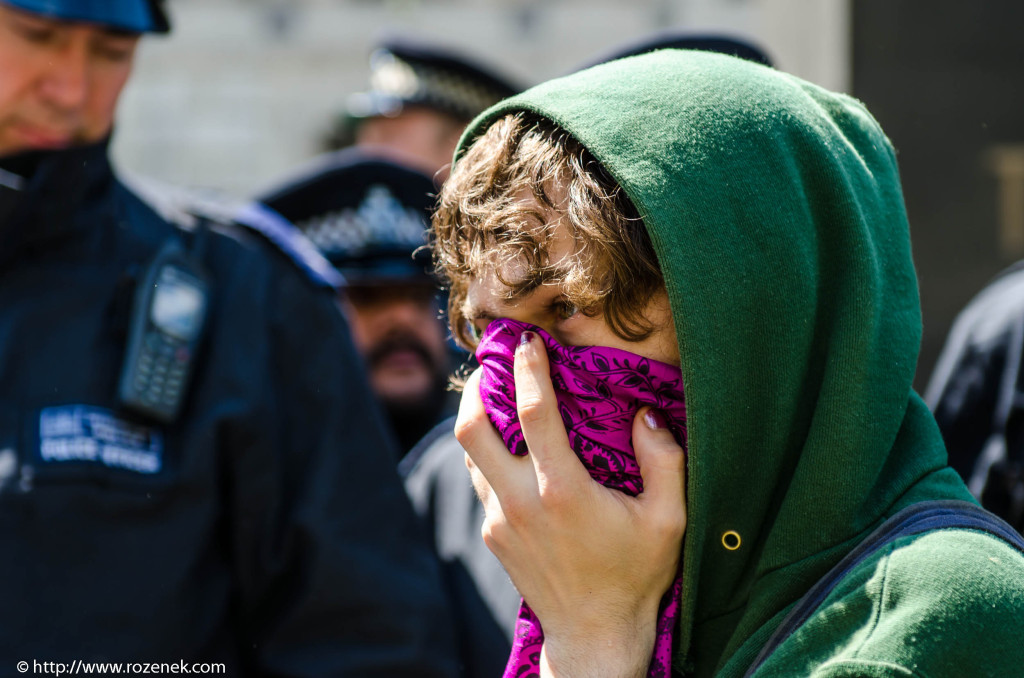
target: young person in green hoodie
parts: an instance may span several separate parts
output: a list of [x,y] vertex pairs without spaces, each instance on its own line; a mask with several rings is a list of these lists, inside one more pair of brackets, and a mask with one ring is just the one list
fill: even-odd
[[[520,650],[505,673],[576,676],[686,675],[691,676],[1012,676],[1024,672],[1024,555],[1005,527],[980,510],[950,467],[934,420],[911,387],[921,330],[918,294],[894,150],[860,103],[774,70],[723,55],[667,50],[609,63],[541,85],[485,111],[465,132],[435,218],[435,257],[451,285],[449,313],[455,335],[478,353],[483,367],[468,379],[456,431],[488,515],[483,534],[524,596]],[[605,454],[601,447],[611,428],[586,438],[581,414],[626,401],[629,455]],[[676,368],[682,384],[665,401],[645,399],[646,378]],[[629,466],[643,477],[643,492],[606,489],[589,478],[631,481]],[[671,667],[659,659],[670,636]],[[684,413],[664,404],[685,400]]]

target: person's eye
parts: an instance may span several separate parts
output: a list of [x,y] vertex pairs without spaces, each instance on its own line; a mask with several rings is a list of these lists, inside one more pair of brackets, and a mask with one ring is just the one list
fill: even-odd
[[93,52],[98,56],[110,62],[123,62],[128,61],[132,56],[134,51],[135,39],[110,38],[98,41],[93,46]]
[[578,305],[566,299],[559,299],[554,302],[553,306],[553,310],[556,316],[561,320],[567,320],[580,312]]
[[56,29],[46,24],[38,24],[20,20],[10,22],[13,31],[22,38],[31,43],[44,44],[52,40],[56,34]]
[[466,326],[466,333],[473,341],[478,343],[482,336],[483,331],[477,324],[472,321],[467,320],[465,324]]
[[111,62],[124,62],[130,59],[132,55],[132,48],[126,48],[106,46],[101,46],[96,48],[97,55]]

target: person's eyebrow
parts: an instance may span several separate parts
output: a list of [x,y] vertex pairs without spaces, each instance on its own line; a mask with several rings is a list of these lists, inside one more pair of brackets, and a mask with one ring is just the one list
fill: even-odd
[[479,320],[494,320],[502,316],[495,308],[467,302],[463,309],[463,314],[468,322],[473,323]]
[[102,32],[105,36],[116,39],[132,39],[141,37],[141,33],[136,31],[112,27],[105,27]]

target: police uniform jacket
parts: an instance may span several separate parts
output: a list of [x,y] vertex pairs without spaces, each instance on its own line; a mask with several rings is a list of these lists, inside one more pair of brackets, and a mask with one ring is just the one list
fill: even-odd
[[418,442],[399,464],[399,470],[415,511],[433,537],[434,548],[441,563],[444,581],[454,614],[464,678],[489,678],[502,675],[512,645],[521,599],[501,564],[480,537],[486,515],[483,506],[477,498],[466,472],[465,452],[454,434],[455,417],[450,417],[439,424]]
[[933,410],[949,452],[949,463],[964,477],[973,493],[981,499],[983,505],[1009,522],[1019,531],[1024,532],[1024,366],[1024,262],[1019,262],[992,281],[961,311],[951,330],[927,388],[926,399]]
[[4,159],[4,184],[28,176],[18,192],[5,187],[0,209],[0,575],[4,591],[0,607],[0,672],[21,660],[56,661],[88,660],[225,662],[231,675],[320,676],[443,676],[453,672],[448,611],[440,595],[438,566],[418,531],[394,467],[395,457],[330,289],[319,288],[288,257],[253,233],[229,226],[210,232],[203,262],[210,279],[209,319],[183,409],[172,424],[160,424],[120,408],[117,393],[134,293],[141,271],[168,239],[191,237],[164,219],[114,177],[104,144]]

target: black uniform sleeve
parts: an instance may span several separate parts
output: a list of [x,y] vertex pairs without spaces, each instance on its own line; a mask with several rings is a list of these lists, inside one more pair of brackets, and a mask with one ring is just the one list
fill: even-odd
[[487,548],[480,535],[485,513],[473,490],[465,463],[465,454],[454,435],[454,417],[439,424],[404,458],[400,470],[405,477],[405,485],[417,514],[425,523],[441,562],[445,586],[454,609],[461,656],[466,678],[488,678],[500,675],[508,659],[520,601],[520,597],[498,560]]
[[250,663],[245,675],[302,676],[449,676],[457,673],[453,626],[443,594],[438,564],[416,522],[394,466],[396,457],[339,309],[329,291],[315,289],[293,269],[277,277],[235,276],[238,294],[253,293],[265,306],[248,310],[266,319],[266,336],[242,337],[237,359],[248,362],[247,382],[237,418],[219,433],[228,452],[225,479],[229,485],[230,545],[236,572],[242,651]]
[[993,432],[993,422],[1001,379],[1006,360],[1006,347],[987,346],[979,347],[966,337],[951,335],[941,355],[937,369],[926,391],[928,402],[939,424],[949,455],[949,462],[966,481],[970,479],[975,463]]
[[1024,268],[1016,266],[995,279],[960,313],[949,335],[926,392],[926,399],[936,418],[948,450],[950,465],[958,471],[984,506],[1020,529],[1024,526],[1024,368]]

